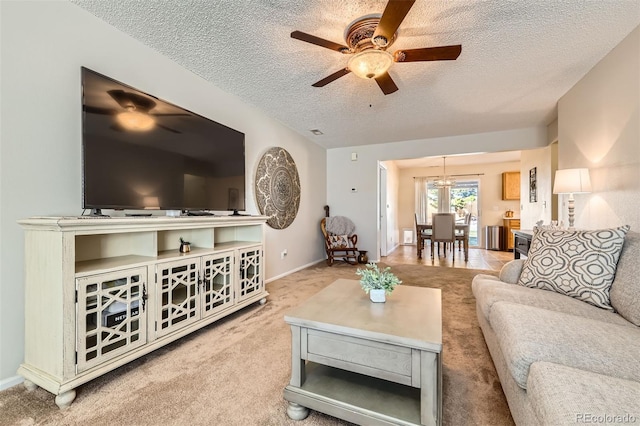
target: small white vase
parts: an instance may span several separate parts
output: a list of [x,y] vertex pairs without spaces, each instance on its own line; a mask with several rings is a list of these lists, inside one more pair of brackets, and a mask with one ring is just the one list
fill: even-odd
[[384,289],[373,289],[369,291],[370,300],[373,302],[380,303],[384,303],[386,300],[386,293]]

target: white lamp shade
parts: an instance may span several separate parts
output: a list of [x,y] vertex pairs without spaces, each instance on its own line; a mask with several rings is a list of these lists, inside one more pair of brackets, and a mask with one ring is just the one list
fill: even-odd
[[573,169],[569,169],[557,170],[555,175],[553,191],[554,194],[579,193],[587,193],[591,192],[591,185],[589,171],[587,168],[577,168]]

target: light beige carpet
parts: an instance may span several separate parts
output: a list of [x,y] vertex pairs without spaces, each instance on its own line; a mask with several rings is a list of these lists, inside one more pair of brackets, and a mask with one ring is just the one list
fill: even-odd
[[[284,313],[339,278],[357,279],[355,267],[340,263],[331,268],[322,263],[268,284],[269,297],[266,306],[253,305],[78,388],[76,401],[67,410],[58,410],[53,395],[41,389],[28,393],[22,385],[0,392],[0,425],[328,425],[342,425],[347,423],[313,411],[307,419],[298,422],[288,419],[282,394],[290,375],[290,331],[283,319]],[[487,271],[415,265],[395,265],[392,270],[408,285],[441,288],[443,299],[443,412],[443,424],[448,425],[509,425],[513,424],[501,387],[476,319],[475,303],[470,286],[473,275]],[[392,295],[386,303],[392,303]]]

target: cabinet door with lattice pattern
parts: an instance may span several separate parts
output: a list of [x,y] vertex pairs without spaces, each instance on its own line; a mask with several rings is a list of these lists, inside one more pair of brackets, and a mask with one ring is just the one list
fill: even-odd
[[202,257],[202,316],[205,317],[215,313],[221,311],[234,304],[233,279],[233,252],[226,252],[208,256]]
[[199,281],[199,272],[200,258],[189,258],[181,260],[158,264],[157,271],[158,307],[156,321],[156,335],[161,336],[172,332],[196,321],[200,318]]
[[77,289],[77,371],[81,372],[147,343],[146,312],[147,268],[137,268],[76,279]]
[[239,250],[239,279],[237,300],[241,301],[256,295],[264,291],[264,287],[262,267],[262,246],[258,246],[250,248]]

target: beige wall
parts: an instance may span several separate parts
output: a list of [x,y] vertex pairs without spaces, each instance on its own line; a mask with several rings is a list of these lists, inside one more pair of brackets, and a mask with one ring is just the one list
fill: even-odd
[[[545,224],[549,224],[552,219],[553,198],[552,189],[554,172],[553,165],[553,155],[554,149],[551,146],[534,150],[522,151],[520,171],[521,171],[521,201],[520,203],[521,229],[531,230],[538,220],[542,220]],[[530,202],[529,193],[529,173],[534,167],[536,171],[537,202]]]
[[386,202],[387,232],[386,238],[387,240],[387,253],[391,252],[394,249],[401,243],[400,238],[401,238],[398,221],[398,199],[400,186],[399,182],[400,170],[394,162],[390,161],[385,161],[381,164],[387,169],[387,204]]
[[[270,279],[325,258],[319,225],[326,202],[326,150],[291,130],[261,111],[226,93],[75,5],[65,1],[2,2],[0,4],[2,33],[1,92],[1,154],[0,231],[2,235],[0,253],[0,389],[17,382],[16,370],[23,359],[24,314],[23,257],[23,233],[16,220],[35,215],[81,215],[81,106],[80,67],[85,66],[238,130],[246,133],[247,212],[257,213],[253,187],[255,170],[262,153],[271,146],[281,146],[289,151],[298,166],[302,190],[299,214],[290,227],[284,230],[266,229],[266,277]],[[286,247],[288,254],[283,260],[278,254]]]
[[[629,224],[636,232],[640,230],[640,27],[638,27],[615,48],[566,94],[558,102],[559,143],[558,169],[582,167],[589,167],[593,188],[592,194],[576,194],[576,227],[589,229]],[[562,196],[561,213],[566,224],[566,196]]]
[[[497,152],[540,148],[548,145],[546,127],[527,128],[477,134],[398,142],[364,146],[357,146],[331,149],[327,150],[327,199],[333,214],[350,217],[355,222],[359,237],[358,247],[374,253],[378,252],[379,237],[378,232],[379,219],[378,210],[379,188],[377,184],[378,165],[380,161],[479,152]],[[407,225],[407,221],[399,218],[400,230]],[[350,155],[354,152],[358,154],[358,161],[352,161]],[[499,216],[503,211],[498,205]],[[357,192],[352,192],[350,188],[357,188]],[[413,228],[413,218],[409,224]],[[519,166],[512,169],[519,170]]]
[[[519,209],[519,201],[502,200],[502,172],[520,170],[520,162],[506,162],[502,163],[479,164],[464,166],[447,166],[447,174],[455,175],[460,174],[478,174],[478,177],[456,178],[461,181],[466,179],[479,181],[479,231],[479,245],[484,247],[484,226],[495,225],[502,225],[503,216],[506,211],[510,209],[514,211],[516,217],[518,217]],[[407,228],[414,229],[414,214],[415,208],[414,185],[414,177],[439,175],[442,171],[441,167],[429,167],[427,168],[408,168],[400,169],[398,199],[398,213],[400,229]]]

